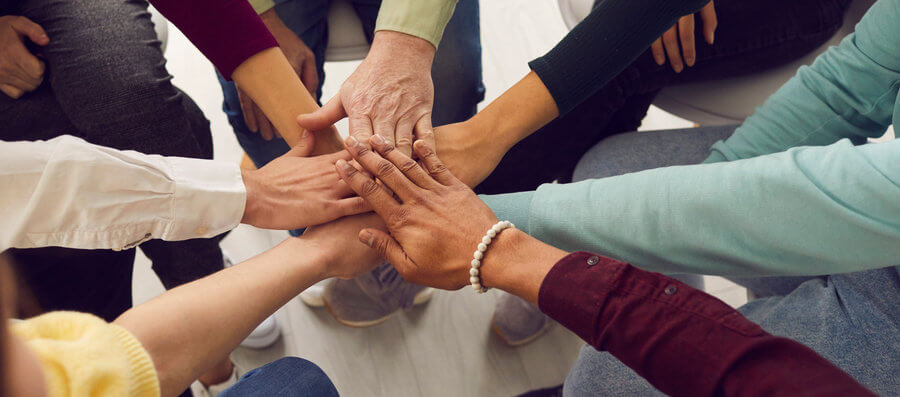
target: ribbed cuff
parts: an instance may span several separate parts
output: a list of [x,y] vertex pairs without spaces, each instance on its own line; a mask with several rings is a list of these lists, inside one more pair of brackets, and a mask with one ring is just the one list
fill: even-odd
[[131,379],[129,396],[159,396],[161,392],[157,373],[151,357],[138,340],[129,332],[125,329],[115,324],[110,324],[113,334],[119,341],[125,354],[125,358],[131,371]]
[[168,159],[175,183],[172,221],[161,238],[168,241],[212,237],[234,228],[239,224],[243,216],[246,202],[246,192],[238,165],[228,162],[173,157]]

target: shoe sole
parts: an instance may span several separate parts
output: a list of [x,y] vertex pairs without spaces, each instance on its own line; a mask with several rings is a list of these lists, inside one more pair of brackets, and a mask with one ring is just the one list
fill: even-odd
[[517,347],[522,346],[528,344],[532,342],[547,332],[554,322],[548,320],[537,332],[526,338],[521,340],[515,341],[511,340],[505,336],[501,330],[493,324],[491,326],[491,330],[507,345],[511,347]]
[[[378,319],[362,321],[355,321],[343,319],[336,315],[326,300],[321,299],[322,305],[334,319],[343,325],[355,328],[365,328],[380,324],[396,313],[400,311],[399,309]],[[419,305],[425,303],[434,295],[434,288],[426,288],[418,293],[414,298],[413,305]]]
[[249,337],[243,340],[240,344],[241,347],[256,349],[262,349],[267,348],[274,344],[277,341],[281,334],[280,327],[276,325],[270,332],[263,335],[258,335],[254,337]]

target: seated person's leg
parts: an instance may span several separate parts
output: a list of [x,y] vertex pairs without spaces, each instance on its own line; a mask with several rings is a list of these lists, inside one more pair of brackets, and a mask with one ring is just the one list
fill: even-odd
[[482,80],[482,56],[480,36],[479,5],[478,0],[459,0],[452,18],[445,29],[442,40],[435,55],[432,71],[435,93],[432,124],[436,126],[464,121],[473,116],[477,111],[477,106],[484,98],[485,89]]
[[296,357],[285,357],[248,372],[232,387],[219,394],[220,397],[242,396],[253,395],[268,396],[281,395],[285,393],[294,396],[304,396],[327,397],[339,395],[334,385],[322,369],[312,362]]
[[489,178],[476,189],[477,193],[494,194],[533,190],[541,184],[555,181],[568,182],[576,163],[588,149],[604,138],[616,134],[636,130],[636,124],[614,122],[644,114],[659,90],[670,85],[740,76],[785,64],[805,55],[827,41],[843,23],[843,14],[850,0],[835,0],[823,2],[808,0],[794,2],[719,0],[715,4],[719,22],[713,46],[702,41],[702,27],[699,20],[695,25],[697,59],[694,66],[685,68],[681,73],[675,73],[668,64],[658,66],[648,51],[586,101],[567,114],[548,124],[512,148]]

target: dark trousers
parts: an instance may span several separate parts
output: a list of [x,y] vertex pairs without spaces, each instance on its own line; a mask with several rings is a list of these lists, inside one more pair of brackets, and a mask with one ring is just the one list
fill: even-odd
[[[120,149],[129,149],[151,154],[212,159],[212,139],[208,121],[193,101],[172,84],[145,2],[141,0],[25,0],[14,2],[14,15],[23,15],[44,27],[52,41],[39,51],[47,66],[45,81],[37,90],[15,100],[0,94],[0,138],[7,141],[48,139],[64,134],[79,136],[92,143]],[[10,250],[18,273],[30,287],[43,310],[78,310],[96,314],[110,321],[131,306],[131,288],[134,251],[82,250],[59,248],[41,248],[24,250]],[[148,241],[139,247],[153,262],[154,269],[167,289],[221,270],[223,262],[217,239],[198,239],[179,242]]]
[[[844,13],[851,0],[715,0],[718,22],[714,45],[707,44],[703,38],[701,21],[697,17],[695,25],[696,64],[676,74],[667,63],[662,66],[657,65],[648,51],[597,92],[570,112],[548,124],[513,147],[505,156],[495,171],[475,190],[479,193],[492,194],[533,190],[541,184],[557,180],[562,183],[571,182],[571,176],[579,159],[594,145],[608,136],[636,130],[657,94],[665,86],[735,77],[758,72],[796,60],[823,44],[841,27]],[[595,56],[607,56],[611,54],[595,54]]]

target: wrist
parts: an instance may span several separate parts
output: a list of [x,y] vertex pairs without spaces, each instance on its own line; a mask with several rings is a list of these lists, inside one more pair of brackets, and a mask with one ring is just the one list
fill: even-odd
[[240,223],[254,225],[258,219],[258,215],[261,211],[262,204],[260,198],[261,185],[256,175],[258,171],[241,169],[241,175],[245,191],[245,201],[244,212]]
[[531,237],[519,229],[506,229],[495,238],[482,262],[481,273],[482,284],[487,287],[500,289],[522,298],[536,305],[539,292],[543,280],[555,264],[568,253],[545,244]]
[[401,61],[410,63],[417,69],[430,72],[436,49],[431,43],[424,39],[404,33],[388,30],[380,30],[375,33],[370,52],[373,56],[383,58],[389,61]]

